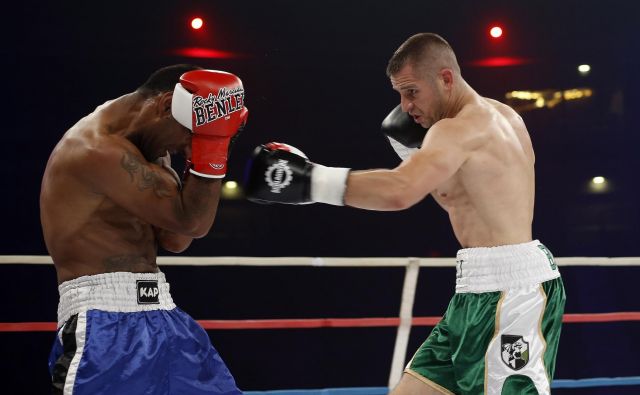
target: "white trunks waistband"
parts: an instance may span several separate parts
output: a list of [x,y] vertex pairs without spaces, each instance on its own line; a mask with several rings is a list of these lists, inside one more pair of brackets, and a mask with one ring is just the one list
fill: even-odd
[[170,285],[166,281],[163,273],[142,273],[116,272],[81,277],[61,283],[58,288],[60,296],[58,308],[58,327],[62,326],[72,315],[92,309],[111,312],[132,312],[156,310],[170,310],[176,307],[169,292]]
[[456,269],[456,293],[478,293],[499,291],[526,286],[534,285],[560,277],[559,271],[550,252],[537,240],[520,244],[492,247],[488,247],[461,249],[457,252]]

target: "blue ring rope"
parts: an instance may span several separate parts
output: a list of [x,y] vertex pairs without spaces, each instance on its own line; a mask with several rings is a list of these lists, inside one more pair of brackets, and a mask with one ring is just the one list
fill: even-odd
[[640,385],[640,376],[633,376],[629,377],[598,378],[572,379],[562,379],[554,380],[552,384],[552,388],[579,388],[598,387],[621,386]]
[[[246,395],[385,395],[389,392],[387,387],[354,387],[352,388],[334,388],[305,390],[301,389],[295,390],[252,391],[243,392]],[[606,387],[640,385],[640,376],[634,376],[630,377],[596,378],[576,379],[557,379],[552,382],[552,388],[577,388]]]

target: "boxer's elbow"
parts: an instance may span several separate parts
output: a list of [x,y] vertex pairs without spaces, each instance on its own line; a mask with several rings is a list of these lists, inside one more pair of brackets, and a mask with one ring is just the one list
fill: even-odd
[[176,232],[182,234],[187,235],[193,238],[202,238],[208,234],[213,224],[217,211],[217,207],[210,207],[205,210],[197,210],[190,208],[188,209],[183,206],[178,206],[181,209],[177,210],[176,222],[177,220],[176,228],[177,226]]
[[437,168],[433,167],[423,167],[419,168],[406,166],[402,166],[392,171],[391,183],[385,186],[383,190],[386,195],[386,200],[392,210],[404,210],[409,208],[418,203],[435,190],[438,180],[443,179],[444,172]]
[[165,250],[174,253],[181,253],[185,251],[190,245],[194,237],[179,235],[182,237],[176,238],[166,239],[161,241],[160,246]]
[[171,244],[167,245],[166,244],[161,246],[164,250],[176,254],[184,252],[188,247],[190,243],[186,245],[181,245],[179,246]]
[[157,243],[163,249],[170,252],[175,253],[180,253],[186,250],[190,245],[193,239],[191,236],[173,232],[171,231],[155,227],[154,226],[154,231]]
[[415,205],[418,201],[411,196],[406,193],[407,192],[399,191],[398,192],[390,193],[386,198],[386,204],[387,208],[391,211],[399,211],[407,209]]
[[213,218],[206,220],[197,220],[187,226],[186,233],[191,237],[197,239],[205,237],[210,231],[212,227],[213,223]]

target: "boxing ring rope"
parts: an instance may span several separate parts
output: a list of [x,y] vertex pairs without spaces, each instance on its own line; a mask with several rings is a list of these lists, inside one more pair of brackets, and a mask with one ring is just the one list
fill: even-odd
[[[434,326],[442,317],[413,317],[412,313],[418,281],[419,268],[424,267],[455,267],[455,258],[366,258],[274,257],[157,257],[158,265],[193,266],[303,266],[328,267],[406,267],[401,297],[399,317],[341,318],[283,319],[237,320],[197,320],[206,329],[211,330],[234,329],[238,330],[265,329],[372,327],[397,327],[397,331],[388,383],[391,388],[399,381],[404,367],[411,328],[415,326]],[[608,386],[640,385],[640,376],[630,377],[574,379],[557,379],[553,381],[552,388],[578,388]],[[560,257],[554,259],[559,266],[640,266],[640,257]],[[607,322],[640,321],[640,312],[617,312],[590,314],[564,314],[563,323],[584,323]],[[291,395],[296,394],[332,395],[385,394],[388,388],[369,387],[319,390],[263,391],[245,392],[249,394]],[[0,332],[22,332],[55,331],[57,323],[53,322],[22,322],[20,323],[0,323]],[[34,264],[45,265],[53,263],[49,256],[0,255],[0,264]]]

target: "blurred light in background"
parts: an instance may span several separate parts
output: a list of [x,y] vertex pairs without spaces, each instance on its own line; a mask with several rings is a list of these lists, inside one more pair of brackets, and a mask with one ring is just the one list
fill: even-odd
[[588,187],[589,191],[593,193],[604,193],[609,191],[610,189],[609,181],[604,177],[602,176],[596,176],[591,179],[591,180]]
[[223,185],[221,195],[224,199],[238,199],[242,197],[242,191],[239,185],[236,181],[226,181]]
[[593,93],[591,89],[569,89],[569,90],[562,91],[564,100],[573,100],[591,97]]
[[587,99],[593,96],[593,91],[589,88],[573,88],[575,89],[561,90],[521,91],[512,91],[505,94],[508,104],[518,112],[522,112],[538,108],[553,108],[563,101],[569,101]]
[[578,66],[578,71],[581,75],[585,76],[588,75],[591,70],[591,66],[587,64],[582,64]]
[[191,27],[195,30],[202,28],[203,24],[203,19],[196,17],[191,20]]
[[494,38],[498,38],[502,36],[503,34],[503,30],[501,27],[497,26],[494,26],[490,28],[489,32],[490,36]]

